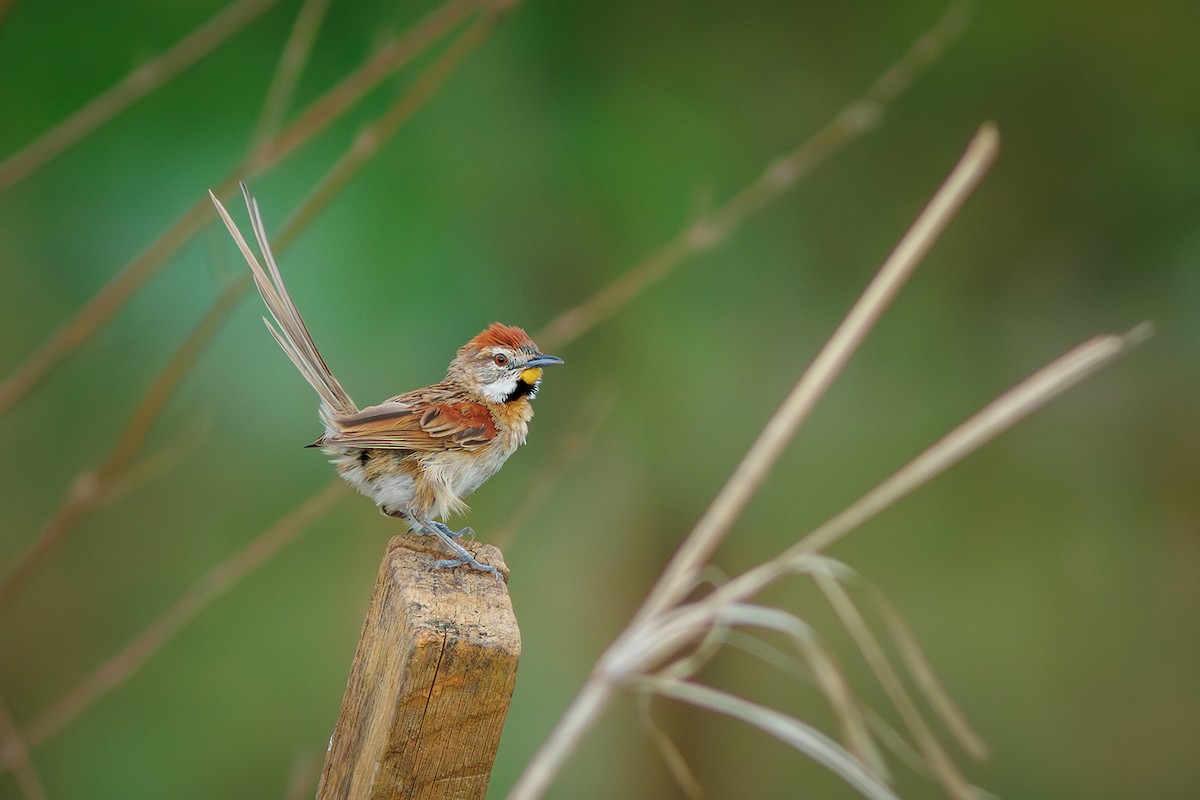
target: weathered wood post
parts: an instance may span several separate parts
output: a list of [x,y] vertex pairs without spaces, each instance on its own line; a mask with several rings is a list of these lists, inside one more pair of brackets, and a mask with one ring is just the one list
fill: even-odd
[[[483,800],[515,682],[521,640],[505,583],[488,574],[466,568],[434,569],[430,565],[445,554],[425,549],[422,540],[396,536],[389,542],[357,648],[339,716],[326,757],[317,794],[318,800],[377,800],[403,798]],[[506,577],[508,572],[496,547],[466,543],[481,561],[497,565]]]

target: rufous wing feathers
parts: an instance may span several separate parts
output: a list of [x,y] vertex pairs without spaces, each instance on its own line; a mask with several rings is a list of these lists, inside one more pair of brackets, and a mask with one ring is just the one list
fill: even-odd
[[337,434],[322,437],[319,444],[419,451],[438,451],[450,449],[468,450],[483,446],[497,436],[496,423],[488,409],[480,404],[447,398],[442,400],[408,402],[395,400],[366,408],[356,414],[337,420]]

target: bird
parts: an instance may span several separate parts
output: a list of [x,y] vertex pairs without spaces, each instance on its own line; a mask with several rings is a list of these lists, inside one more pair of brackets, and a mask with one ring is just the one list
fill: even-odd
[[472,528],[453,531],[443,520],[468,508],[464,500],[500,469],[525,439],[545,367],[564,363],[560,357],[544,354],[522,328],[494,322],[459,348],[441,382],[394,396],[376,405],[358,408],[323,360],[285,284],[267,238],[259,206],[243,182],[241,189],[264,264],[260,263],[217,196],[210,190],[212,202],[249,266],[255,284],[272,319],[262,319],[281,348],[320,398],[319,417],[325,432],[308,447],[319,448],[329,458],[339,475],[360,493],[374,501],[383,514],[406,521],[412,533],[436,537],[453,556],[435,561],[434,567],[448,568],[465,565],[504,580],[496,567],[477,560],[459,541],[464,537],[475,538]]

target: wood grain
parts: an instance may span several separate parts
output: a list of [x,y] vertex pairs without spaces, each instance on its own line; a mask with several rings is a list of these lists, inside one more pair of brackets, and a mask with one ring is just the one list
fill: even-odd
[[[446,554],[425,547],[425,540],[397,536],[390,540],[364,624],[339,716],[322,772],[317,800],[483,798],[514,686],[521,639],[504,581],[468,568],[435,569],[431,565]],[[465,543],[481,561],[497,565],[507,579],[508,570],[497,547]]]

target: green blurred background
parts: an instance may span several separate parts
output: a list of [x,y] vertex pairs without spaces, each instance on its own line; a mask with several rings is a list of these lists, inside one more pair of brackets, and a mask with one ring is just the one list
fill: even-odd
[[[848,503],[1006,387],[1088,336],[1155,320],[1158,336],[841,543],[832,552],[879,586],[909,621],[939,674],[993,751],[988,762],[964,765],[971,780],[1003,797],[1194,798],[1200,795],[1200,412],[1196,411],[1200,345],[1200,5],[1089,2],[979,2],[964,36],[864,135],[718,245],[560,352],[568,364],[548,374],[527,448],[474,497],[469,522],[484,540],[531,512],[505,550],[525,653],[491,788],[502,797],[746,447],[984,120],[998,123],[1002,158],[813,416],[715,560],[729,574],[764,560]],[[942,3],[846,4],[754,1],[736,4],[619,1],[523,3],[281,257],[292,290],[333,370],[363,404],[439,379],[455,347],[493,319],[537,329],[626,270],[750,180],[861,94],[944,10]],[[332,729],[363,613],[393,523],[349,495],[265,565],[207,609],[126,681],[32,753],[49,798],[282,798],[293,775],[319,760]],[[22,727],[128,643],[196,581],[328,482],[331,469],[303,445],[316,436],[315,398],[261,327],[258,298],[246,297],[169,404],[146,449],[176,457],[83,521],[0,614],[0,696]],[[218,50],[0,197],[0,374],[6,375],[240,159],[299,3],[283,0]],[[79,473],[104,459],[154,376],[242,264],[225,233],[212,223],[48,381],[0,418],[0,574],[35,539]],[[219,1],[16,2],[0,24],[0,157],[12,153],[217,12]],[[779,743],[729,720],[659,702],[655,711],[713,797],[851,797],[851,789]],[[549,794],[563,799],[678,796],[628,697],[614,705]],[[432,5],[334,1],[290,107],[301,109]],[[410,68],[253,186],[274,231],[361,128],[414,80]],[[798,681],[733,650],[716,659],[704,679],[828,726],[826,703]],[[868,701],[887,704],[820,597],[799,577],[770,595],[819,627]],[[904,797],[940,797],[936,784],[896,764]],[[546,504],[527,509],[529,486],[557,473]],[[596,432],[562,469],[564,451],[588,429]],[[5,774],[0,799],[23,796]]]

